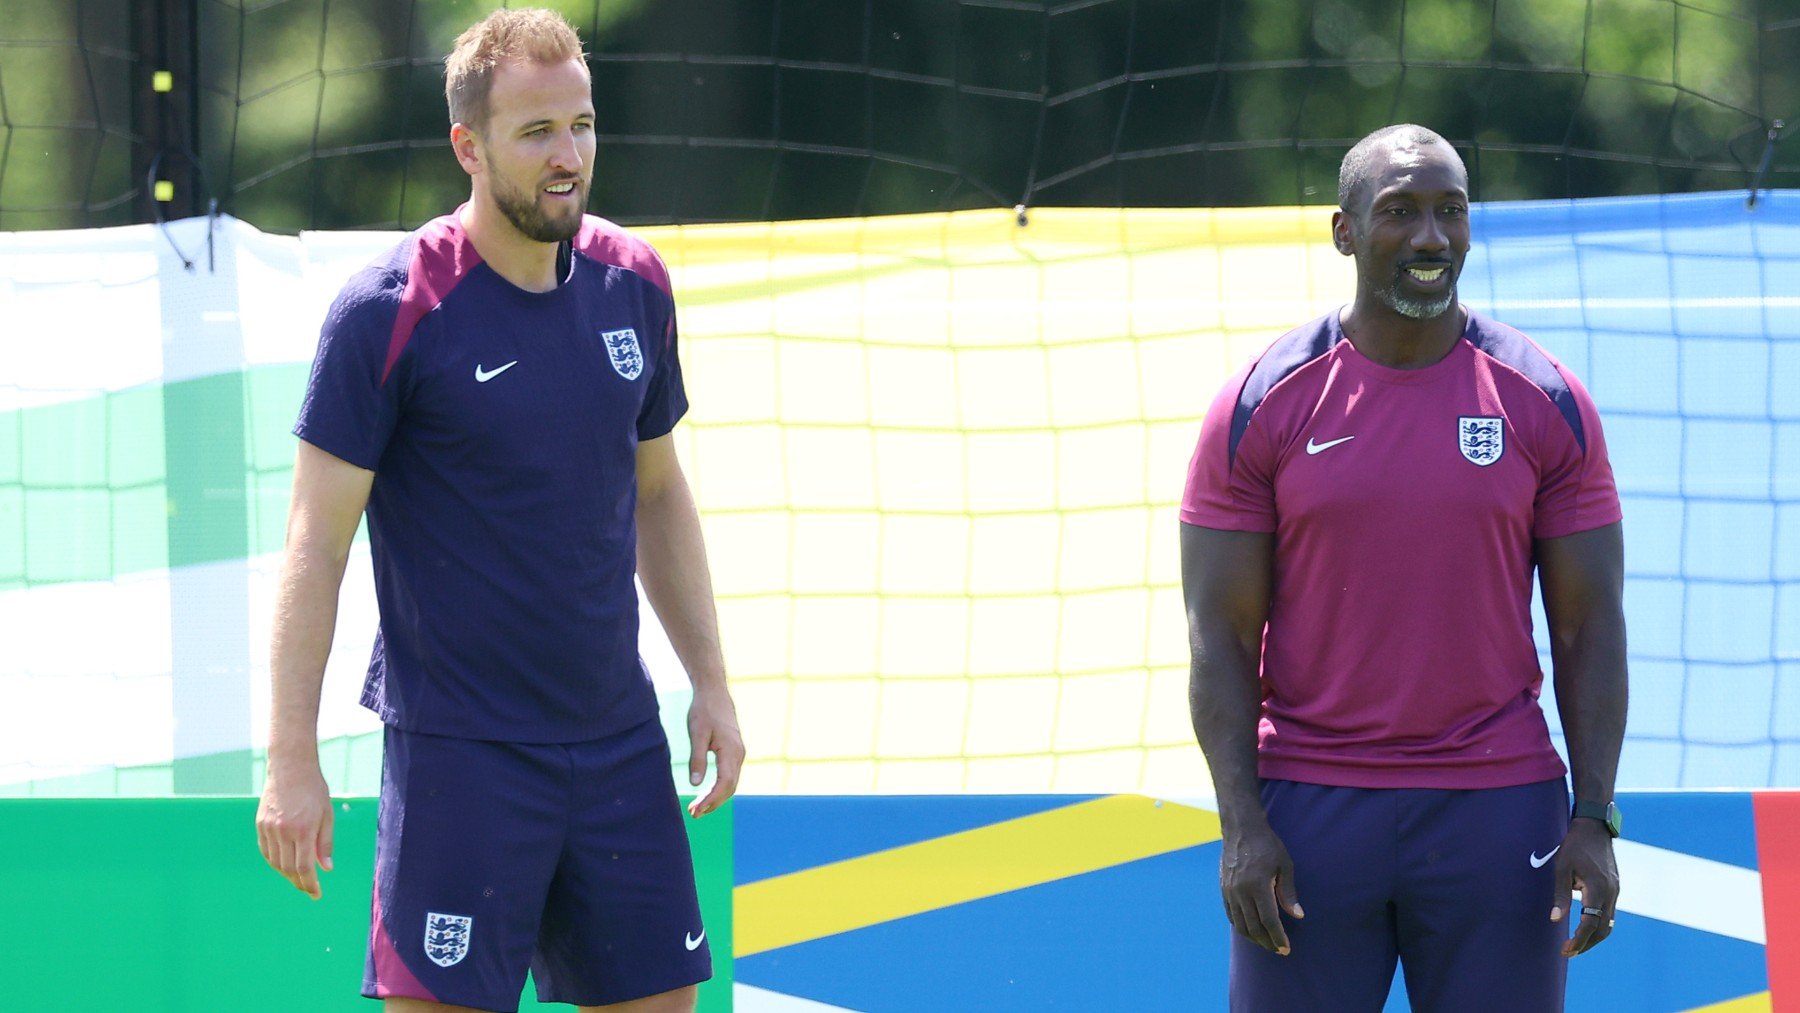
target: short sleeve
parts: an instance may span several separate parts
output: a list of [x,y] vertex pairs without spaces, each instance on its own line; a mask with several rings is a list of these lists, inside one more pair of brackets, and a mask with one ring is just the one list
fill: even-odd
[[387,361],[402,290],[398,277],[371,268],[351,278],[327,314],[294,434],[312,445],[363,469],[376,470],[399,416],[403,378],[400,363],[390,371]]
[[1233,449],[1231,436],[1241,391],[1249,374],[1248,368],[1229,381],[1215,399],[1203,421],[1198,442],[1190,462],[1181,510],[1181,521],[1191,525],[1224,530],[1271,532],[1278,528],[1273,483],[1273,463],[1269,458],[1269,441],[1253,416]]
[[673,298],[665,294],[668,303],[666,323],[662,329],[662,340],[648,384],[648,388],[637,418],[637,437],[641,442],[667,435],[685,414],[688,406],[678,352],[678,332]]
[[1571,373],[1557,366],[1575,401],[1582,428],[1580,441],[1560,412],[1546,410],[1543,426],[1545,433],[1541,457],[1544,463],[1534,507],[1533,538],[1548,539],[1577,533],[1619,522],[1622,513],[1599,416],[1588,392]]

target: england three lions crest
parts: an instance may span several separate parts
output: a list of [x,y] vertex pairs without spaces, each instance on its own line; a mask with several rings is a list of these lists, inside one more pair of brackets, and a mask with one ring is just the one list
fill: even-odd
[[441,967],[450,967],[462,961],[467,954],[472,932],[472,917],[427,912],[424,940],[424,951],[431,961]]
[[1475,465],[1485,467],[1493,464],[1500,459],[1504,451],[1504,436],[1503,419],[1498,417],[1473,417],[1463,416],[1458,419],[1458,444],[1463,457]]
[[610,361],[615,371],[627,381],[635,380],[642,372],[644,362],[642,352],[634,329],[627,328],[619,330],[604,331],[601,335],[606,346]]

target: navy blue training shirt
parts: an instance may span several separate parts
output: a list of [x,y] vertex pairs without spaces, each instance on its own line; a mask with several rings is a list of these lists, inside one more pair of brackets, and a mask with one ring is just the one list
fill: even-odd
[[515,742],[568,742],[601,737],[654,716],[655,694],[637,652],[638,609],[635,585],[635,459],[638,442],[668,434],[687,407],[676,350],[674,306],[666,268],[652,247],[609,222],[589,215],[572,244],[572,267],[561,285],[546,294],[522,291],[484,264],[454,214],[433,220],[348,281],[327,316],[295,434],[317,448],[375,473],[367,512],[381,621],[361,701],[387,723],[409,732]]

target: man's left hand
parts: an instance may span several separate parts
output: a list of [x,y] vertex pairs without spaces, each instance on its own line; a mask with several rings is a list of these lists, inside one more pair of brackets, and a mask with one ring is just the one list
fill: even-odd
[[688,716],[688,729],[691,748],[689,767],[691,785],[697,787],[704,781],[708,753],[713,754],[716,777],[711,789],[704,797],[691,801],[687,809],[692,817],[703,816],[715,810],[735,793],[746,752],[738,724],[735,708],[728,691],[721,687],[716,690],[696,690]]
[[1570,910],[1572,892],[1579,891],[1582,896],[1581,917],[1572,937],[1563,944],[1562,955],[1571,958],[1593,948],[1609,936],[1614,923],[1619,889],[1619,877],[1611,837],[1605,826],[1594,819],[1572,819],[1555,863],[1556,892],[1551,921],[1559,923]]

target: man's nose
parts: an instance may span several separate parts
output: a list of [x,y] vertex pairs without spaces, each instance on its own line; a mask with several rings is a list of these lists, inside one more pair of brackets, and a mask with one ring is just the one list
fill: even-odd
[[1411,244],[1414,249],[1422,251],[1433,250],[1442,250],[1448,246],[1447,234],[1437,214],[1427,211],[1419,216],[1420,224],[1413,234]]
[[583,162],[581,148],[572,129],[560,132],[558,143],[554,146],[551,157],[551,167],[572,172],[580,169]]

